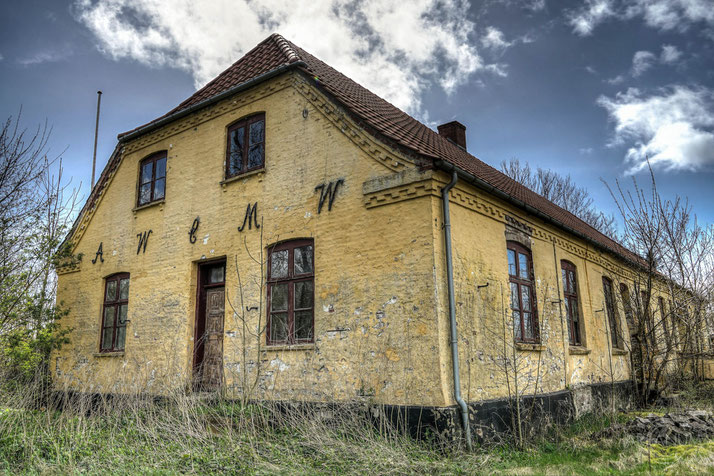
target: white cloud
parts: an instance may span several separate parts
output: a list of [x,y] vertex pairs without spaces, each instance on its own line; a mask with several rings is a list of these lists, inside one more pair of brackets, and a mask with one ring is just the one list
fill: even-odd
[[598,25],[610,19],[627,20],[640,17],[650,27],[662,30],[685,30],[696,23],[702,23],[709,27],[714,27],[714,9],[710,0],[586,0],[584,5],[580,9],[571,10],[567,15],[568,21],[576,34],[583,36],[590,35]]
[[272,32],[276,31],[374,92],[409,112],[420,112],[420,94],[432,84],[439,84],[448,94],[464,83],[475,73],[492,71],[498,74],[504,69],[485,64],[475,46],[475,24],[467,18],[468,0],[418,0],[410,2],[395,0],[318,0],[297,3],[291,0],[196,0],[189,2],[182,0],[76,0],[74,10],[78,19],[94,33],[103,52],[115,59],[130,58],[149,65],[177,67],[192,73],[197,88],[214,77]]
[[581,148],[579,149],[579,153],[583,155],[590,155],[593,153],[594,149],[590,147],[586,147],[588,148]]
[[31,66],[44,63],[47,63],[60,61],[68,57],[71,53],[67,51],[42,51],[30,56],[23,58],[18,59],[16,62],[24,66]]
[[639,76],[652,67],[657,58],[654,54],[648,51],[638,51],[633,55],[632,66],[632,76],[635,77]]
[[659,90],[657,94],[646,96],[636,89],[631,89],[612,98],[601,96],[596,103],[606,109],[615,126],[613,139],[609,146],[629,145],[625,158],[630,174],[645,168],[648,160],[651,164],[668,170],[675,169],[697,170],[705,166],[714,164],[714,91],[701,87],[695,88],[678,85]]
[[493,50],[498,51],[502,51],[513,45],[513,43],[505,40],[505,38],[502,32],[496,28],[491,26],[486,29],[486,33],[481,37],[481,42],[484,47]]
[[530,10],[535,11],[539,11],[545,9],[546,5],[546,0],[529,0],[531,1],[527,1],[525,7]]
[[660,60],[662,63],[669,64],[676,63],[679,58],[681,57],[682,53],[678,50],[676,46],[672,45],[662,45],[662,51],[660,55]]
[[584,7],[578,11],[573,11],[568,14],[568,20],[573,28],[574,32],[582,36],[587,36],[591,34],[595,27],[608,18],[615,14],[613,7],[613,0],[586,0]]

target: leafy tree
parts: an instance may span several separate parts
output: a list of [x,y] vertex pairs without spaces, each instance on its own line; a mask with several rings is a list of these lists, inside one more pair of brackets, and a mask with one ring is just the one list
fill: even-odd
[[38,372],[47,375],[49,356],[51,351],[67,341],[67,331],[59,332],[57,322],[64,313],[55,303],[56,281],[53,266],[54,256],[69,228],[76,208],[77,194],[62,177],[61,157],[49,158],[47,144],[51,132],[46,125],[38,127],[32,134],[21,128],[19,113],[17,118],[9,117],[0,127],[0,369],[5,375],[5,382],[27,382]]

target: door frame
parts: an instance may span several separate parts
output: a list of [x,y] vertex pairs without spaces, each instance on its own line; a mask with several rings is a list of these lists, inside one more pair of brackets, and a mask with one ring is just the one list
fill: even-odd
[[[206,293],[207,289],[219,287],[225,287],[226,279],[226,257],[197,262],[197,279],[196,302],[194,320],[193,341],[191,375],[192,386],[195,391],[197,383],[196,376],[203,359],[203,343],[200,339],[205,331]],[[209,269],[219,264],[223,264],[224,270],[224,277],[223,282],[209,284],[207,273]]]

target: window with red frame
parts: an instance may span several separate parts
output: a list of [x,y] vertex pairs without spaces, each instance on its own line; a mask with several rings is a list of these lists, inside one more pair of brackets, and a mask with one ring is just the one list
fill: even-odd
[[165,195],[166,173],[166,160],[167,156],[165,150],[154,154],[142,160],[140,164],[140,177],[137,203],[137,207],[164,199]]
[[539,342],[539,336],[536,303],[534,288],[534,278],[531,253],[528,249],[518,243],[509,241],[507,245],[509,279],[511,292],[511,307],[514,324],[514,337],[517,342]]
[[281,243],[269,248],[268,273],[268,316],[267,345],[312,343],[314,334],[314,254],[313,241],[309,239],[302,239]]
[[128,305],[129,283],[129,273],[121,273],[106,278],[102,319],[102,327],[100,341],[100,351],[104,352],[124,351]]
[[233,177],[255,170],[260,169],[264,166],[265,144],[265,117],[264,113],[259,113],[243,119],[229,126],[227,136],[226,163],[226,179]]
[[576,268],[574,264],[562,259],[561,264],[562,279],[563,283],[564,300],[568,325],[570,345],[578,346],[582,345],[578,293]]

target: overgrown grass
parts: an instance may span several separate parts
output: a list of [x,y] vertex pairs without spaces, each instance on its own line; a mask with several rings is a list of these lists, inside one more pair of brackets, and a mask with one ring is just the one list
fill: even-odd
[[[372,474],[673,474],[714,473],[714,441],[667,448],[643,445],[628,438],[609,441],[595,441],[590,435],[610,425],[614,418],[590,416],[550,432],[520,451],[509,445],[482,447],[468,455],[459,448],[414,440],[392,429],[371,425],[358,410],[329,415],[300,411],[280,412],[268,405],[242,405],[236,402],[214,401],[178,394],[159,402],[134,396],[94,402],[87,398],[76,398],[64,411],[30,408],[20,394],[0,394],[0,473],[65,474]],[[614,419],[620,422],[630,417],[618,414]]]

